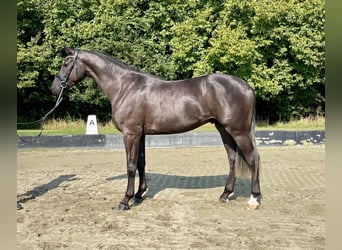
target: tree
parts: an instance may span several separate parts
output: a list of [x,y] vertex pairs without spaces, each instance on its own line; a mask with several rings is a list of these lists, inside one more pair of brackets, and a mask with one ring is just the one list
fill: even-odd
[[[248,81],[255,90],[258,104],[257,114],[261,118],[275,121],[281,119],[287,120],[324,111],[324,21],[324,0],[303,1],[299,0],[240,0],[220,1],[188,0],[184,1],[110,0],[67,0],[60,2],[45,0],[18,0],[17,63],[18,116],[22,120],[38,118],[44,110],[53,105],[54,98],[49,89],[55,73],[60,67],[62,60],[61,48],[65,45],[103,52],[139,69],[169,80],[182,79],[217,72],[236,75]],[[58,113],[59,117],[86,118],[88,110],[98,113],[101,120],[108,120],[111,114],[109,103],[92,80],[88,80],[68,93]]]

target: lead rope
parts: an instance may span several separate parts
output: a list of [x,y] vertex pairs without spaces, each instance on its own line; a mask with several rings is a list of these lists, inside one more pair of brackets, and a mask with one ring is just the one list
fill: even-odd
[[23,123],[17,123],[17,125],[24,125],[40,123],[40,133],[36,136],[30,141],[29,141],[25,139],[17,133],[17,137],[22,141],[28,143],[32,143],[38,140],[38,139],[42,134],[43,130],[43,126],[47,117],[58,107],[63,98],[62,96],[63,92],[66,87],[67,86],[61,85],[61,90],[59,95],[56,101],[55,106],[40,119],[35,121]]

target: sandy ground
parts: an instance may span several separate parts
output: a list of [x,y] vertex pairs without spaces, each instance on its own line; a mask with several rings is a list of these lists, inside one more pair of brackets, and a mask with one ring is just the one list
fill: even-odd
[[261,176],[262,203],[259,210],[252,211],[246,210],[250,189],[250,180],[239,179],[236,184],[234,200],[228,203],[221,203],[217,200],[224,187],[228,170],[227,159],[223,147],[147,149],[147,166],[148,190],[142,203],[128,211],[118,211],[117,207],[123,196],[127,185],[124,150],[95,150],[75,149],[23,150],[17,152],[17,193],[23,209],[17,211],[17,249],[185,249],[324,249],[325,239],[325,146],[289,147],[259,147],[262,165]]

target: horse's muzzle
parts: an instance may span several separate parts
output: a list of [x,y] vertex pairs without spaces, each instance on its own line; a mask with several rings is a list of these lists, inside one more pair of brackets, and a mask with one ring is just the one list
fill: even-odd
[[56,78],[53,82],[53,83],[50,89],[54,95],[58,96],[60,94],[62,87],[61,89],[60,83]]

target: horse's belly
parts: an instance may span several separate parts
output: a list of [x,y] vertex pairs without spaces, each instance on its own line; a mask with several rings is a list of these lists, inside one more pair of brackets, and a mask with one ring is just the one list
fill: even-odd
[[158,116],[146,121],[145,122],[144,132],[147,134],[163,134],[180,133],[188,131],[196,128],[208,122],[211,119],[208,117],[204,118],[202,117],[185,115],[180,113],[176,115],[166,117],[162,115]]

